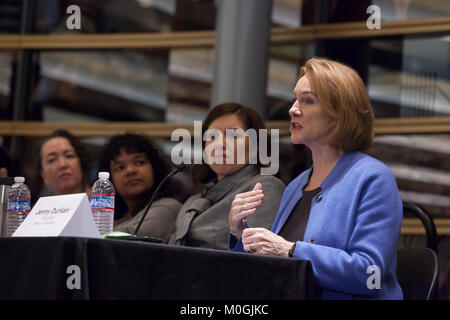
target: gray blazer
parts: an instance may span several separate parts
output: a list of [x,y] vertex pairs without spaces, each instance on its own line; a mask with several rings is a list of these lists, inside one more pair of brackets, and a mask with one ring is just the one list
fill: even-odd
[[253,227],[262,227],[270,229],[278,210],[282,195],[285,187],[282,181],[275,177],[260,175],[259,168],[253,165],[249,165],[235,173],[225,177],[218,182],[207,184],[201,193],[191,196],[183,205],[177,216],[175,233],[171,237],[169,243],[172,244],[228,250],[229,225],[228,214],[233,200],[236,194],[246,192],[251,190],[257,182],[260,182],[265,196],[262,204],[257,208],[256,212],[248,217],[248,223]]
[[[174,232],[176,216],[181,207],[181,203],[175,199],[169,198],[161,198],[153,203],[150,208],[148,213],[143,222],[138,233],[141,236],[149,236],[162,239],[163,243],[167,243],[171,234]],[[120,231],[133,234],[143,215],[146,208],[144,208],[131,218],[123,218],[114,222],[114,231]]]

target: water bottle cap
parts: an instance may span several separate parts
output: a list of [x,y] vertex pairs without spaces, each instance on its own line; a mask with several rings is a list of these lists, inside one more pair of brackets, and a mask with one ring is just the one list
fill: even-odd
[[101,179],[109,179],[110,175],[109,172],[99,172],[98,177]]
[[25,177],[14,177],[14,182],[19,183],[24,183],[25,181]]

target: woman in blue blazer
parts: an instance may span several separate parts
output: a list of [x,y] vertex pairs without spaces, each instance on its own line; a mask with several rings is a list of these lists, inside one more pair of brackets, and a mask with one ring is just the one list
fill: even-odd
[[270,231],[263,228],[251,228],[246,220],[264,200],[264,185],[256,184],[252,191],[236,195],[229,213],[230,232],[229,247],[233,250],[310,260],[323,299],[402,299],[403,295],[396,278],[396,244],[400,233],[402,218],[402,204],[393,174],[383,163],[361,152],[369,148],[373,139],[373,114],[364,83],[353,69],[340,63],[322,58],[314,58],[307,61],[301,69],[300,76],[293,92],[293,104],[289,112],[291,119],[291,141],[295,144],[305,144],[312,151],[313,167],[301,174],[289,184],[283,195],[277,216]]

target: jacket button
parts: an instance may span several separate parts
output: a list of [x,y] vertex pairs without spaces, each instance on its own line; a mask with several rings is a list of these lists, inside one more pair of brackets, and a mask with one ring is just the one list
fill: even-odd
[[321,201],[323,197],[322,198],[322,194],[320,194],[316,196],[316,202],[320,202]]

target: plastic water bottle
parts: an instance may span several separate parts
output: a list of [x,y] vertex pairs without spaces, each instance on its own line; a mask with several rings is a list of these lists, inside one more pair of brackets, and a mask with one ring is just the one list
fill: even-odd
[[26,186],[24,177],[14,177],[14,183],[11,187],[8,195],[6,227],[6,236],[11,237],[12,235],[20,225],[26,217],[30,211],[31,207],[31,196],[29,188]]
[[115,190],[113,184],[109,180],[109,172],[99,172],[98,177],[99,178],[94,184],[91,191],[90,206],[93,214],[94,220],[97,226],[100,233],[101,234],[109,233],[113,231],[114,215]]

